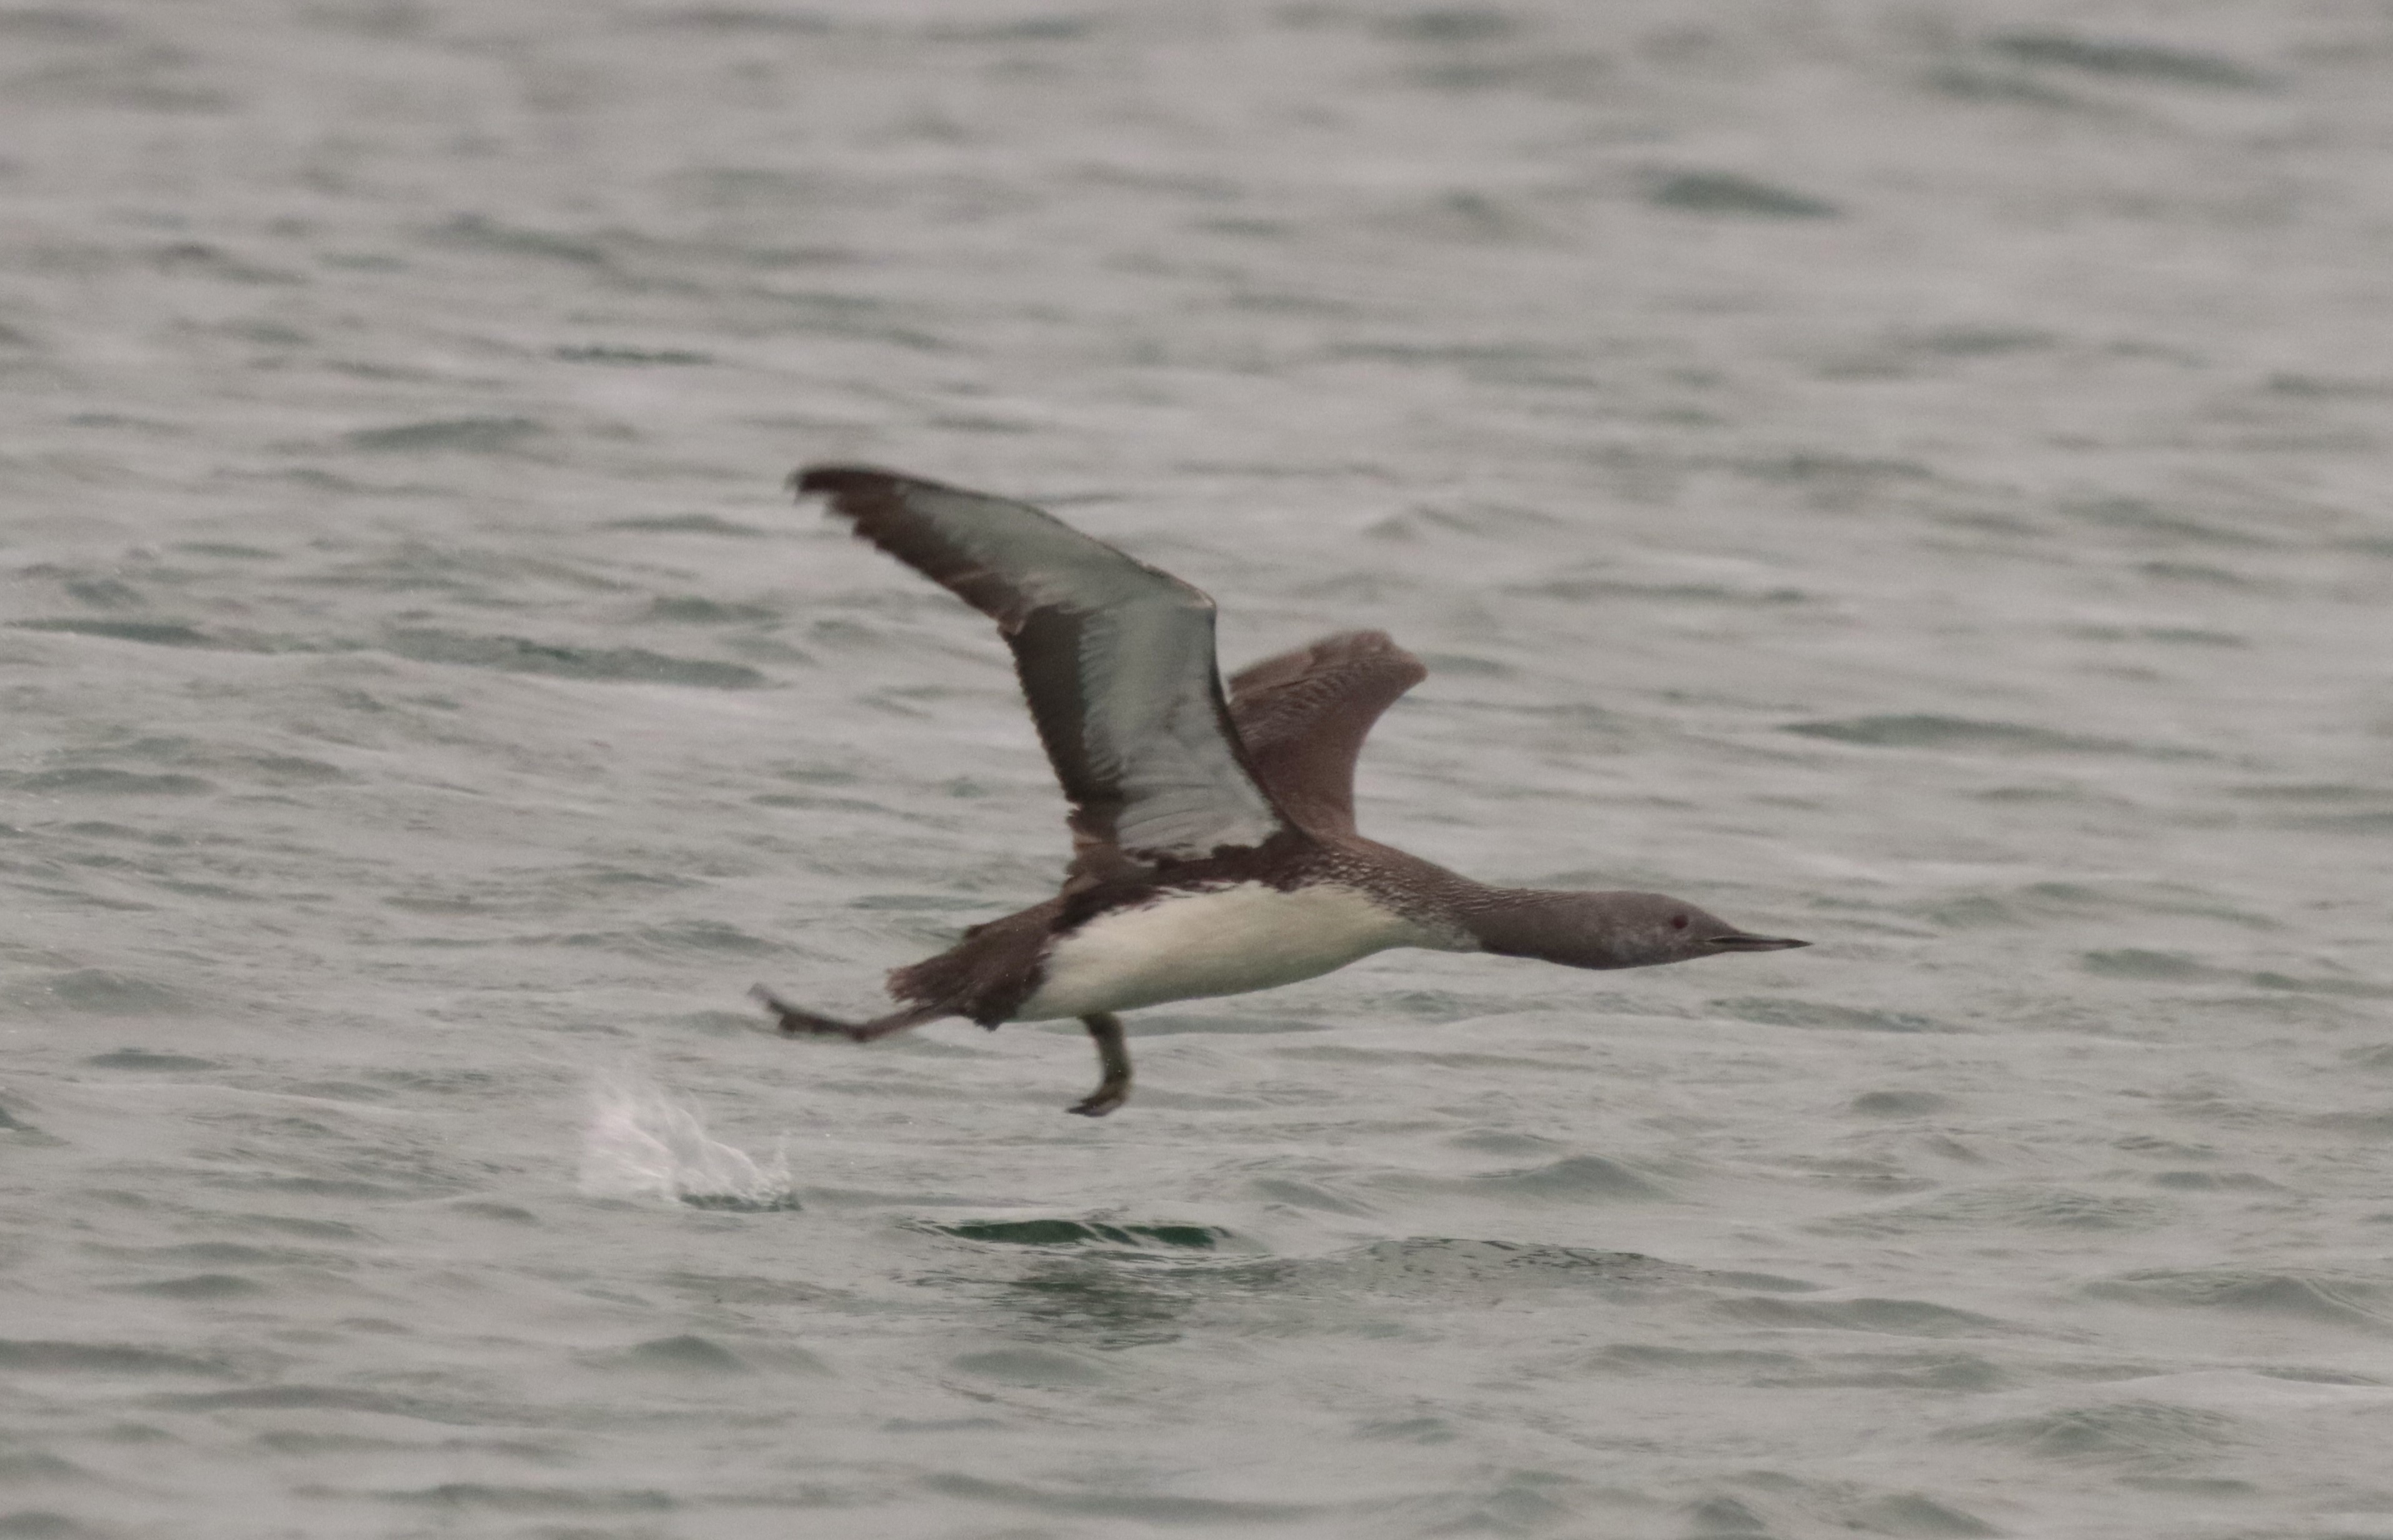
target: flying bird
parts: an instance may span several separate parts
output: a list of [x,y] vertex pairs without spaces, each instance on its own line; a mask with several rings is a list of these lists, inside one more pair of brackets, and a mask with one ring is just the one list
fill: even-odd
[[1132,1071],[1119,1012],[1170,1001],[1240,994],[1312,978],[1392,946],[1484,952],[1589,969],[1629,968],[1807,946],[1805,941],[1747,933],[1687,902],[1654,893],[1549,891],[1485,885],[1359,834],[1353,804],[1353,768],[1367,731],[1428,671],[1381,631],[1342,633],[1251,665],[1223,685],[1215,658],[1215,603],[1201,591],[1025,504],[868,466],[804,466],[789,479],[798,497],[820,496],[858,535],[995,620],[1012,652],[1034,724],[1067,800],[1074,852],[1059,894],[969,931],[953,948],[888,974],[895,1011],[863,1022],[841,1021],[754,989],[785,1035],[831,1034],[863,1043],[948,1016],[984,1025],[1079,1018],[1092,1038],[1103,1074],[1096,1090],[1066,1110],[1102,1117],[1129,1100]]

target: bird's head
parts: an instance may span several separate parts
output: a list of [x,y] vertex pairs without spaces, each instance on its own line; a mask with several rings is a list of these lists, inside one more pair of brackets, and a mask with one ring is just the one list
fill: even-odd
[[1732,953],[1772,951],[1809,946],[1804,940],[1751,934],[1687,902],[1659,894],[1630,892],[1571,893],[1522,892],[1505,894],[1471,917],[1471,928],[1484,950],[1501,955],[1523,956],[1579,968],[1612,969],[1665,964]]

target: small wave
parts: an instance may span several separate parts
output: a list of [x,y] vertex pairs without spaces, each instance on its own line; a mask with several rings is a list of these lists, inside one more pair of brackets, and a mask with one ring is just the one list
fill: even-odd
[[2373,1280],[2320,1272],[2222,1267],[2206,1269],[2139,1271],[2089,1283],[2082,1290],[2089,1296],[2140,1303],[2216,1309],[2280,1316],[2382,1332],[2393,1324],[2385,1308],[2386,1290]]
[[1938,1338],[1991,1335],[2012,1330],[2002,1322],[1977,1313],[1915,1299],[1871,1298],[1838,1300],[1793,1300],[1772,1298],[1746,1298],[1720,1300],[1715,1308],[1723,1316],[1749,1325],[1782,1328],[1871,1332],[1900,1336]]
[[1733,1018],[1759,1024],[1898,1033],[1925,1033],[1952,1030],[1928,1018],[1909,1013],[1869,1010],[1788,998],[1750,997],[1711,1001],[1712,1007]]
[[2234,1420],[2221,1413],[2153,1402],[2133,1400],[2072,1407],[1958,1429],[1943,1435],[1946,1439],[2005,1444],[2047,1459],[2109,1461],[2148,1468],[2165,1468],[2214,1460],[2219,1449],[2234,1441]]
[[627,518],[611,521],[600,527],[607,529],[646,533],[693,534],[751,538],[761,536],[765,531],[757,528],[724,519],[712,515],[691,515]]
[[1533,1168],[1490,1173],[1463,1179],[1471,1192],[1502,1197],[1536,1201],[1579,1202],[1610,1199],[1635,1201],[1658,1200],[1671,1195],[1668,1187],[1627,1165],[1594,1155],[1577,1155]]
[[1217,1249],[1230,1239],[1228,1233],[1214,1227],[1190,1223],[1118,1223],[1050,1218],[1014,1220],[970,1220],[950,1224],[931,1224],[924,1228],[962,1239],[1000,1244],[1045,1246],[1095,1245],[1139,1247],[1157,1246],[1204,1250]]
[[165,646],[214,649],[226,648],[231,646],[192,626],[181,622],[70,617],[10,621],[14,629],[88,636]]
[[1807,721],[1785,724],[1780,731],[1859,746],[2021,753],[2118,754],[2152,758],[2180,759],[2203,757],[2191,750],[2138,744],[2118,739],[2060,731],[2033,725],[1918,713],[1876,715],[1846,720]]
[[578,1185],[585,1196],[652,1198],[701,1207],[742,1211],[791,1210],[800,1207],[791,1188],[785,1150],[765,1163],[709,1136],[703,1115],[693,1103],[671,1094],[644,1075],[622,1070],[597,1077],[592,1088],[590,1115],[584,1129]]
[[431,629],[394,630],[385,638],[384,650],[421,662],[486,668],[503,672],[609,682],[659,683],[730,689],[757,688],[767,682],[763,674],[743,665],[667,656],[634,647],[595,648],[546,644],[512,636],[482,636]]
[[2267,74],[2225,56],[2128,39],[2108,39],[2055,33],[2021,32],[2000,34],[1989,39],[1987,46],[2028,65],[2058,67],[2097,75],[2160,81],[2171,84],[2238,89],[2267,89],[2272,83]]
[[2176,1210],[2164,1202],[2128,1194],[2101,1194],[2040,1183],[2012,1182],[1957,1189],[1898,1207],[1843,1217],[1823,1222],[1825,1231],[1879,1234],[1902,1234],[1946,1225],[1983,1231],[1993,1229],[2125,1230],[2153,1227],[2167,1222]]
[[[189,1006],[189,998],[181,991],[148,978],[104,969],[85,968],[47,976],[35,982],[33,998],[74,1011],[101,1015],[134,1016],[171,1012]],[[104,1055],[93,1062],[103,1067],[169,1069],[211,1068],[215,1065],[176,1055],[161,1055],[165,1064],[142,1057],[145,1051],[126,1048],[118,1055]]]
[[1782,218],[1833,218],[1840,212],[1835,204],[1808,194],[1732,172],[1689,171],[1661,178],[1647,189],[1648,201],[1659,206],[1685,211]]
[[358,429],[344,436],[346,444],[360,450],[392,452],[452,450],[472,453],[499,452],[544,431],[542,424],[530,419],[474,417],[411,423],[377,428]]
[[214,783],[199,777],[181,774],[150,774],[125,771],[104,766],[72,766],[45,771],[23,773],[0,773],[0,788],[35,793],[124,795],[192,795],[215,790]]

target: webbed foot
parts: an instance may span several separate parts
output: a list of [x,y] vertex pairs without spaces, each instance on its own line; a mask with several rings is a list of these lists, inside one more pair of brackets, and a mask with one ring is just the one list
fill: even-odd
[[1124,1031],[1118,1018],[1107,1012],[1081,1017],[1093,1040],[1101,1063],[1102,1077],[1099,1087],[1088,1097],[1065,1110],[1069,1113],[1092,1117],[1104,1116],[1119,1108],[1129,1100],[1131,1088],[1131,1070]]
[[859,1043],[869,1042],[948,1013],[917,1006],[864,1023],[849,1023],[788,1004],[761,984],[752,986],[750,994],[776,1016],[778,1032],[787,1037],[804,1035],[839,1035]]

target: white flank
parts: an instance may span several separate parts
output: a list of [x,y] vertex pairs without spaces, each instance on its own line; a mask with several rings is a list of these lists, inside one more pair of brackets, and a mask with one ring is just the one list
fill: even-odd
[[1321,884],[1286,892],[1259,883],[1242,883],[1181,894],[1099,917],[1057,942],[1046,958],[1046,979],[1012,1019],[1034,1022],[1122,1011],[1179,999],[1229,995],[1273,987],[1326,973],[1377,951],[1398,946],[1452,946],[1452,940],[1407,919],[1357,888]]

